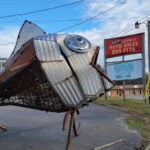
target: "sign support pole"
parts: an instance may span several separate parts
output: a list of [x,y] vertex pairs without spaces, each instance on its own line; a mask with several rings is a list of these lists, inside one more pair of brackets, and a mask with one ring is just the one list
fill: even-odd
[[[104,40],[104,67],[105,73],[107,76],[107,65],[106,52],[106,40]],[[107,93],[105,91],[105,100],[107,100]]]
[[150,21],[149,19],[147,24],[148,34],[148,55],[149,69],[149,73],[150,71]]
[[143,62],[142,60],[143,68],[143,96],[144,102],[146,105],[146,100],[144,95],[146,88],[146,81],[145,68],[145,36],[143,35],[145,35],[143,32],[142,39],[142,58]]
[[[123,101],[127,100],[126,99],[126,97],[125,90],[126,92],[125,85],[125,80],[123,80]],[[123,54],[122,60],[124,63],[124,56]]]

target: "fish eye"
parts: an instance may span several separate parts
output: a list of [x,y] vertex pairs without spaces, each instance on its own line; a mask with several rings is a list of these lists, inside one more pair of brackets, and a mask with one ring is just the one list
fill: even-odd
[[91,47],[91,43],[85,38],[83,36],[77,35],[69,35],[65,38],[64,42],[68,49],[70,49],[70,50],[75,52],[82,53],[88,52]]

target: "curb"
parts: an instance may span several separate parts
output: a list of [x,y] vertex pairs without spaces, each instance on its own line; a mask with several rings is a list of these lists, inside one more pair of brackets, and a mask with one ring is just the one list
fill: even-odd
[[106,104],[99,102],[93,102],[95,103],[99,105],[100,105],[111,108],[116,109],[125,113],[128,113],[128,111],[120,108],[118,107],[113,106],[108,104]]

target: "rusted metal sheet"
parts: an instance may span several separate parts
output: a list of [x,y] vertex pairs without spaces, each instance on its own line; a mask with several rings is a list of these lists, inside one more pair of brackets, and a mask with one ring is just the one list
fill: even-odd
[[25,67],[32,63],[33,59],[34,61],[35,54],[32,43],[30,40],[25,46],[20,49],[20,51],[16,52],[12,58],[13,59],[9,59],[5,65],[0,75],[0,83],[2,83],[13,77],[13,76],[19,72]]
[[53,87],[48,81],[44,73],[38,60],[36,60],[31,64],[29,65],[25,68],[15,75],[4,84],[1,84],[0,89],[1,105],[14,105],[26,107],[31,108],[48,111],[55,112],[62,112],[68,109],[63,103],[61,100],[61,98],[54,89]]

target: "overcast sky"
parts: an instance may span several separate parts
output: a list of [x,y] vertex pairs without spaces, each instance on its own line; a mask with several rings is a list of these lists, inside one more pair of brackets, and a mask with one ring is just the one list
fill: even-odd
[[[68,30],[60,31],[67,33],[74,33],[78,34],[83,35],[87,38],[93,43],[101,47],[101,51],[99,57],[99,63],[103,64],[103,47],[104,39],[109,38],[128,35],[143,32],[145,32],[146,40],[146,52],[147,50],[147,29],[146,24],[150,17],[150,0],[80,0],[66,0],[68,1],[60,0],[43,0],[45,1],[37,0],[28,0],[24,1],[16,0],[6,0],[4,1],[0,1],[0,57],[6,57],[8,58],[14,47],[19,30],[24,21],[24,20],[28,20],[36,24],[48,33],[52,33],[68,28]],[[134,24],[136,21],[143,22],[138,30],[134,28]],[[42,10],[42,11],[35,13],[32,12]],[[70,28],[71,26],[75,26],[74,28]]]

